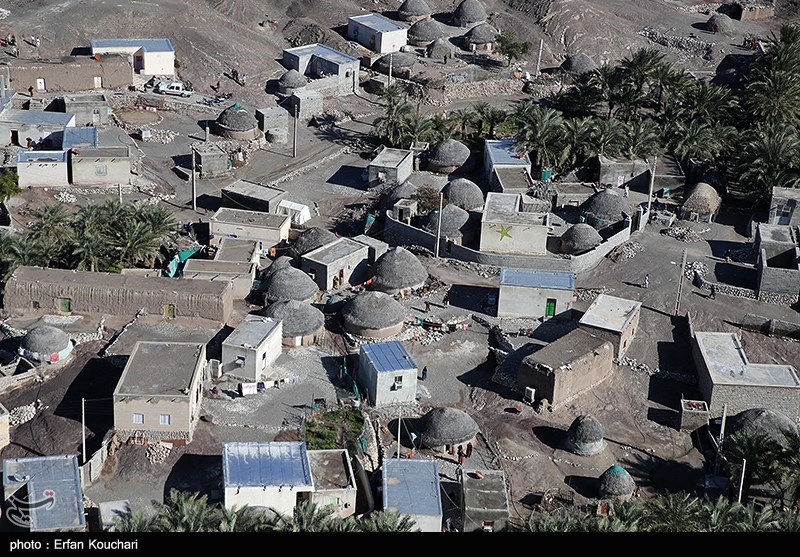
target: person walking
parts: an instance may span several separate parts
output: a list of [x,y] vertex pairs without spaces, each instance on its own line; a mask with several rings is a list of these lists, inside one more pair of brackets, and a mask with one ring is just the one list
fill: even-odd
[[469,442],[466,447],[466,451],[465,454],[466,458],[470,458],[472,455],[473,450],[473,446],[471,442]]
[[646,274],[643,281],[642,288],[649,288],[649,274]]
[[462,446],[460,445],[459,444],[457,451],[458,463],[459,465],[463,465],[465,454]]
[[429,313],[430,311],[430,303],[431,302],[427,301],[425,303],[425,313]]
[[710,299],[715,300],[716,296],[716,286],[712,284],[711,287],[710,292],[710,296],[709,294]]
[[424,366],[422,370],[421,379],[423,381],[427,380],[428,374],[428,370],[427,366]]

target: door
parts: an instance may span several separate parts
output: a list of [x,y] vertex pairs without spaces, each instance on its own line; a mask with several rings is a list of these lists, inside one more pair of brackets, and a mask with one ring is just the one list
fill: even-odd
[[45,86],[45,82],[44,78],[37,78],[36,81],[36,90],[41,92],[46,90]]
[[165,304],[164,307],[164,317],[169,318],[175,318],[175,305],[173,304]]
[[94,76],[94,89],[98,89],[102,88],[102,76]]
[[71,313],[71,299],[67,298],[58,298],[58,308],[59,312],[67,314]]
[[14,145],[19,146],[19,131],[17,130],[12,130],[11,133],[11,144]]
[[557,299],[547,299],[546,304],[546,310],[545,317],[547,318],[555,316],[556,306]]
[[96,124],[100,122],[100,114],[98,109],[93,109],[92,116],[92,122]]
[[140,71],[144,69],[143,55],[136,55],[134,58],[134,71]]

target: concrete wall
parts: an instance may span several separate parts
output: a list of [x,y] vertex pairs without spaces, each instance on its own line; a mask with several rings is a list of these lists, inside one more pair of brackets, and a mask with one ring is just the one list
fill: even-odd
[[220,222],[214,220],[210,221],[210,232],[217,237],[216,242],[221,237],[229,236],[244,239],[250,239],[262,242],[262,249],[267,249],[287,239],[291,222],[287,219],[282,227],[278,229],[272,229],[256,227],[251,227],[230,223]]
[[[481,225],[480,238],[480,251],[488,251],[496,253],[504,253],[528,255],[542,255],[546,254],[548,227],[543,225],[534,225],[515,223],[507,223],[503,224],[496,221],[490,222],[483,221]],[[505,237],[500,234],[501,227],[511,230],[511,235]]]
[[[268,369],[282,353],[282,328],[279,324],[265,341],[257,347],[249,348],[222,343],[221,367],[222,372],[259,382],[261,375],[265,375]],[[244,365],[240,367],[235,365],[237,357],[244,357]]]
[[241,507],[245,505],[272,508],[284,515],[291,517],[298,500],[298,494],[311,491],[311,487],[296,487],[292,488],[275,486],[260,486],[254,487],[245,486],[241,487],[225,487],[224,502],[226,508]]
[[174,63],[175,57],[175,52],[144,52],[144,66],[141,72],[148,75],[171,76],[175,76],[175,71]]
[[583,254],[570,256],[570,270],[576,274],[588,271],[592,269],[598,265],[602,259],[616,247],[628,241],[631,233],[629,221],[628,225],[620,230],[593,249]]
[[[800,270],[797,266],[797,258],[795,257],[795,268],[792,269],[767,266],[767,253],[765,249],[761,249],[759,257],[758,268],[758,290],[761,292],[771,292],[797,295],[800,290]],[[796,256],[798,250],[795,247],[794,254]]]
[[131,179],[131,157],[86,157],[72,153],[70,157],[70,161],[73,184],[79,186],[112,185],[129,184]]
[[232,297],[236,299],[244,299],[251,293],[254,279],[252,274],[246,273],[219,273],[204,271],[185,271],[181,279],[188,280],[201,280],[213,282],[229,282],[232,287]]
[[27,92],[29,87],[37,88],[37,79],[44,79],[46,90],[50,92],[73,92],[93,90],[96,82],[95,78],[99,77],[102,88],[107,89],[124,89],[133,84],[133,66],[126,56],[103,56],[99,61],[88,57],[75,57],[71,62],[51,61],[14,61],[11,65],[11,86],[18,91]]
[[288,107],[293,115],[297,110],[298,119],[303,120],[307,120],[316,115],[321,114],[324,110],[323,105],[324,103],[322,94],[308,96],[303,93],[299,95],[295,93],[289,98]]
[[[409,178],[413,170],[413,156],[407,156],[398,167],[389,167],[372,164],[368,165],[368,180],[370,188],[383,184],[387,186],[401,184]],[[380,179],[383,173],[383,182]]]
[[73,102],[65,101],[65,113],[75,114],[76,122],[77,125],[90,125],[107,124],[110,120],[111,110],[107,102]]
[[10,416],[7,409],[0,403],[0,450],[10,444]]
[[31,187],[68,186],[67,171],[67,162],[45,162],[33,161],[31,162],[18,163],[17,168],[19,183],[20,188]]
[[376,42],[378,47],[373,49],[380,53],[387,53],[400,51],[401,48],[407,44],[407,30],[404,28],[395,31],[379,33]]
[[631,161],[620,161],[609,159],[604,159],[604,163],[600,164],[599,173],[599,183],[609,185],[616,187],[627,185],[632,189],[649,187],[650,173],[651,166],[644,160],[640,159],[636,159]]
[[353,63],[339,66],[340,73],[331,75],[324,77],[313,79],[306,85],[306,89],[318,91],[326,96],[335,96],[339,95],[343,96],[354,93],[359,78],[358,61]]
[[442,533],[442,515],[408,515],[420,532],[435,532]]
[[564,290],[509,286],[501,286],[499,290],[497,312],[497,317],[516,317],[543,318],[545,315],[547,299],[556,299],[555,318],[570,318],[574,299],[574,292],[570,290]]
[[[367,357],[363,352],[359,356],[358,373],[359,381],[364,385],[371,404],[376,407],[385,405],[414,403],[416,397],[417,369],[401,370],[394,372],[376,372],[371,366]],[[395,390],[393,388],[395,376],[402,376],[402,388]]]
[[289,113],[281,105],[267,108],[256,109],[256,117],[259,123],[259,129],[263,131],[267,140],[274,143],[285,143],[288,141],[289,119]]
[[635,336],[638,325],[640,314],[638,310],[628,326],[620,333],[583,324],[579,326],[595,336],[611,342],[614,348],[615,357],[620,358],[624,356]]
[[[285,196],[285,192],[281,193],[270,199],[266,199],[254,197],[229,190],[223,189],[221,192],[221,207],[276,213],[279,203]],[[268,190],[273,192],[276,190]]]
[[358,285],[364,282],[367,278],[369,264],[368,260],[369,248],[365,247],[341,259],[326,265],[309,260],[304,257],[301,258],[301,269],[312,277],[321,290],[326,290],[334,288],[333,279],[340,276],[340,269],[342,273],[342,284]]
[[336,510],[336,515],[342,518],[346,518],[353,515],[355,511],[357,488],[354,486],[349,488],[320,490],[312,493],[311,502],[316,504],[319,509],[326,506],[333,506]]

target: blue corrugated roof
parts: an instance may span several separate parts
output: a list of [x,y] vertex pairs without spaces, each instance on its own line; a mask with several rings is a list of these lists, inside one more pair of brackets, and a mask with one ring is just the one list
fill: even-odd
[[380,32],[389,32],[403,29],[405,28],[383,16],[376,13],[371,13],[358,16],[355,16],[348,18],[368,27],[373,30]]
[[305,442],[251,442],[249,443],[223,443],[224,486],[312,486],[309,462]]
[[[3,460],[3,482],[7,493],[23,487],[27,483],[27,503],[43,503],[39,506],[33,506],[29,511],[30,531],[53,531],[59,529],[73,529],[85,526],[83,496],[76,455],[59,455],[53,456],[7,459]],[[7,515],[11,518],[11,510]],[[51,497],[50,503],[45,502]]]
[[530,165],[531,163],[527,153],[522,158],[517,155],[515,150],[516,140],[485,140],[485,148],[488,151],[490,159],[494,165]]
[[516,286],[536,288],[547,288],[565,290],[574,290],[574,273],[558,271],[545,271],[529,269],[509,268],[502,268],[500,272],[500,286]]
[[110,48],[129,47],[133,47],[137,46],[142,48],[148,52],[175,52],[171,41],[167,38],[150,38],[148,39],[94,39],[89,41],[92,50]]
[[17,163],[34,162],[59,162],[66,163],[66,151],[24,151],[17,154]]
[[344,53],[322,44],[315,43],[313,44],[305,45],[284,50],[297,56],[309,56],[313,55],[336,64],[359,62],[359,60]]
[[382,476],[384,509],[393,511],[403,515],[442,516],[442,507],[438,465],[435,460],[417,459],[384,459]]
[[403,346],[399,341],[389,341],[387,342],[381,342],[365,344],[361,344],[361,350],[364,352],[374,369],[378,372],[394,371],[412,369],[417,367]]
[[66,150],[74,148],[97,148],[98,144],[98,129],[93,126],[81,126],[79,127],[71,127],[65,128],[62,140],[62,148]]

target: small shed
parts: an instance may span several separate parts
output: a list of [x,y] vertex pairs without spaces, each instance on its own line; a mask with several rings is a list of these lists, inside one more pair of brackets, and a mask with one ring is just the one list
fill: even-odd
[[63,98],[65,113],[75,114],[77,124],[82,125],[99,125],[108,124],[110,120],[110,116],[112,112],[108,98],[104,93],[95,92],[89,93],[65,95]]
[[480,231],[480,251],[526,255],[545,255],[550,223],[549,212],[529,212],[520,210],[522,198],[519,194],[488,192],[481,216]]
[[387,243],[367,235],[364,234],[353,237],[352,239],[367,246],[369,248],[368,259],[369,264],[374,264],[376,260],[386,253],[389,248]]
[[282,106],[274,106],[272,107],[256,109],[256,118],[258,122],[259,128],[264,134],[267,141],[282,144],[288,142],[289,119],[289,113]]
[[68,164],[66,151],[24,151],[17,154],[17,166],[18,184],[20,188],[33,187],[55,187],[68,185]]
[[283,516],[292,516],[296,505],[310,496],[314,489],[309,458],[305,442],[234,442],[222,444],[222,452],[224,499],[225,508],[231,509],[235,507],[252,506],[269,508]]
[[123,185],[131,183],[131,157],[127,145],[117,147],[106,147],[94,149],[74,149],[70,152],[69,163],[72,184],[78,186]]
[[506,486],[506,478],[503,470],[468,470],[462,469],[460,475],[461,481],[462,523],[464,532],[499,532],[508,530],[509,516],[509,501]]
[[580,254],[596,247],[603,241],[602,237],[596,229],[588,224],[584,223],[577,223],[572,226],[561,236],[560,243],[560,249],[561,253],[572,254]]
[[721,197],[714,187],[704,182],[699,182],[692,190],[681,206],[680,211],[680,218],[686,220],[710,223],[715,219],[719,211],[721,204]]
[[397,404],[415,403],[418,371],[416,365],[408,353],[399,341],[390,341],[361,344],[359,353],[358,374],[359,383],[364,386],[366,395],[370,403],[376,407]]
[[415,255],[403,247],[399,246],[386,251],[376,262],[370,273],[373,279],[372,287],[377,290],[392,295],[400,293],[405,293],[423,286],[428,278],[428,274],[426,269]]
[[381,292],[368,291],[359,293],[342,307],[342,316],[346,330],[352,334],[363,337],[376,338],[385,338],[393,336],[401,332],[406,318],[406,311],[404,307],[390,296]]
[[397,11],[398,18],[404,21],[412,22],[431,17],[432,10],[424,0],[405,0],[399,7]]
[[68,359],[74,347],[73,343],[65,332],[55,327],[48,325],[40,325],[27,332],[20,343],[18,354],[27,359],[37,362],[57,363]]
[[413,170],[413,166],[414,156],[412,150],[388,148],[384,147],[376,157],[372,160],[368,166],[368,187],[374,187],[381,186],[390,187],[404,183],[410,176]]
[[288,105],[290,112],[300,120],[306,121],[317,115],[322,114],[324,110],[323,103],[323,94],[318,91],[312,89],[295,91],[289,98]]
[[312,305],[295,300],[286,300],[273,303],[262,310],[260,314],[282,322],[283,345],[292,347],[313,345],[322,335],[324,331],[324,316],[322,312]]
[[496,29],[487,23],[480,23],[468,31],[464,36],[464,44],[467,50],[480,52],[491,53],[494,49],[499,33]]
[[239,179],[221,189],[221,202],[223,207],[270,213],[277,213],[278,204],[282,201],[286,194],[285,190],[255,182]]
[[408,42],[413,45],[422,47],[427,46],[436,40],[444,37],[445,32],[441,25],[433,18],[426,18],[418,21],[412,25],[408,31]]
[[196,162],[197,170],[201,179],[219,177],[224,176],[230,173],[232,169],[232,163],[231,156],[222,148],[218,144],[211,142],[194,145],[194,150],[196,154]]
[[262,285],[266,303],[285,300],[295,300],[308,303],[312,301],[316,296],[318,292],[318,286],[306,273],[293,267],[287,267],[278,270],[270,274]]
[[311,503],[316,504],[318,508],[330,508],[339,518],[346,518],[355,515],[357,487],[349,453],[347,449],[331,449],[329,450],[309,450],[308,454],[314,488],[311,498]]
[[290,201],[287,199],[281,199],[275,211],[279,215],[283,215],[288,217],[291,219],[291,223],[297,225],[302,225],[311,219],[311,212],[308,206],[300,203]]
[[219,261],[248,262],[258,264],[260,261],[260,252],[257,242],[252,240],[241,240],[233,238],[222,238],[218,246],[214,255],[214,260]]
[[254,114],[249,110],[238,103],[236,103],[221,112],[215,122],[214,130],[216,134],[229,139],[246,140],[258,139],[261,135],[261,131],[258,126],[258,122]]
[[407,42],[407,29],[402,26],[378,13],[370,13],[362,15],[349,17],[348,22],[347,34],[349,39],[355,41],[373,51],[381,54],[399,51]]
[[574,299],[574,273],[563,271],[542,271],[533,269],[501,268],[500,275],[497,316],[502,317],[516,317],[539,318],[545,320],[555,317],[562,318],[570,318]]
[[383,460],[382,481],[383,510],[409,516],[419,532],[442,532],[442,498],[438,462],[434,460],[387,458]]
[[568,429],[566,443],[567,449],[576,454],[584,456],[589,456],[597,454],[603,451],[606,446],[603,427],[593,416],[587,415],[579,415],[572,423]]
[[62,150],[79,149],[94,149],[98,147],[98,128],[94,126],[77,126],[75,127],[68,127],[64,129],[62,140]]
[[579,321],[580,325],[596,336],[610,341],[614,346],[615,358],[622,358],[629,348],[631,343],[635,336],[639,320],[642,302],[640,302],[603,294],[599,294],[586,311]]
[[281,354],[283,334],[281,321],[265,317],[248,314],[232,333],[222,343],[221,368],[222,373],[236,376],[252,381],[260,381],[262,377],[267,375],[269,367]]
[[216,211],[210,220],[209,226],[210,232],[210,244],[217,245],[221,239],[225,237],[254,240],[259,241],[261,249],[265,250],[283,242],[288,239],[291,222],[289,217],[268,213],[223,207]]
[[310,275],[321,290],[335,289],[349,285],[359,285],[367,279],[369,248],[363,244],[347,238],[339,238],[334,242],[318,248],[301,256],[301,269]]
[[328,230],[318,227],[313,227],[305,230],[295,239],[289,251],[290,256],[298,258],[305,254],[318,248],[336,241],[338,237]]

